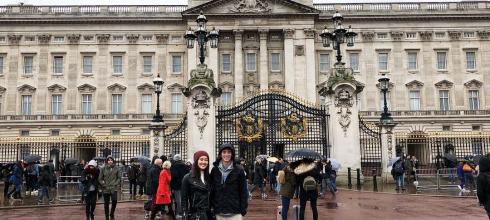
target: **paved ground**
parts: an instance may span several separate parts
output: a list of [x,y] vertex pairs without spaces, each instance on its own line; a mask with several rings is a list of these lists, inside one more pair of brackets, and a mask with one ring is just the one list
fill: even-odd
[[[442,219],[447,220],[483,220],[488,219],[483,209],[477,205],[476,198],[433,197],[429,196],[415,196],[399,194],[376,193],[347,191],[341,191],[338,195],[335,201],[328,198],[320,201],[318,205],[320,220],[340,219],[344,220],[371,219],[424,220],[438,220]],[[80,205],[73,205],[71,206],[37,207],[25,208],[4,208],[0,209],[0,213],[1,219],[30,220],[40,219],[45,220],[84,219],[84,207]],[[245,220],[272,220],[276,219],[276,209],[280,202],[273,199],[266,201],[254,199],[251,203]],[[126,202],[118,204],[116,219],[144,219],[141,200],[133,202]],[[96,220],[103,219],[103,204],[98,204],[96,210]],[[308,208],[306,219],[311,219],[311,214]],[[291,203],[297,204],[299,200],[295,200]]]

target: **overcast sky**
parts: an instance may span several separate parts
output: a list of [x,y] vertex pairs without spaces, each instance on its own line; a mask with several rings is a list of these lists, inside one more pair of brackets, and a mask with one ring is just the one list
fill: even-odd
[[[0,0],[0,5],[5,5],[18,4],[22,1],[24,4],[37,5],[186,5],[188,0],[123,0]],[[456,2],[461,0],[404,0],[312,0],[316,3],[339,3],[354,2],[358,3],[363,2],[451,2]]]

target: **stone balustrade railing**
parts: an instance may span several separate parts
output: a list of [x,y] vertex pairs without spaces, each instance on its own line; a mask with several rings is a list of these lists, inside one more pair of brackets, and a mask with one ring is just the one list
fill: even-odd
[[[41,121],[64,120],[124,120],[142,120],[147,121],[153,119],[153,114],[64,114],[60,115],[0,115],[0,121]],[[163,114],[164,119],[180,119],[186,116],[184,114]]]
[[486,1],[472,1],[470,2],[423,2],[419,3],[415,2],[404,2],[382,3],[348,3],[330,4],[326,3],[318,4],[314,4],[314,6],[317,10],[324,11],[381,11],[401,11],[399,12],[408,11],[432,11],[467,10],[490,9],[490,2]]
[[[434,110],[426,110],[424,111],[390,111],[391,115],[394,117],[414,117],[412,116],[421,117],[427,117],[448,116],[486,116],[490,115],[490,110],[450,110],[446,111]],[[381,115],[382,111],[361,111],[360,110],[359,115],[363,117],[377,117]]]

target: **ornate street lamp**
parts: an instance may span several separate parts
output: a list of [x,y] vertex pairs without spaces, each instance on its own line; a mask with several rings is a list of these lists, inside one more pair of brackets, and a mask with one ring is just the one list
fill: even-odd
[[328,47],[332,44],[334,50],[337,50],[337,64],[341,64],[342,58],[340,49],[340,45],[346,42],[348,47],[354,46],[354,40],[358,33],[352,32],[351,26],[346,30],[342,24],[343,16],[337,11],[332,17],[333,24],[334,28],[331,32],[326,25],[324,29],[320,35],[322,39],[323,47]]
[[163,118],[161,114],[160,113],[160,104],[159,99],[160,95],[162,92],[164,82],[162,78],[158,75],[157,76],[153,81],[155,93],[157,94],[157,106],[156,113],[154,116],[152,121],[155,122],[163,122]]
[[393,123],[393,119],[391,116],[391,115],[388,110],[387,101],[387,97],[386,95],[389,88],[389,78],[388,78],[384,75],[383,74],[382,78],[378,79],[379,85],[380,83],[380,88],[383,93],[383,97],[384,103],[383,113],[381,115],[380,122],[383,124],[389,124]]
[[201,64],[204,64],[205,58],[206,42],[210,41],[211,48],[217,48],[218,45],[219,33],[215,28],[208,32],[206,27],[207,19],[203,14],[202,10],[201,12],[197,19],[196,18],[197,27],[195,31],[192,31],[192,29],[190,26],[184,37],[187,41],[187,48],[192,49],[194,46],[194,41],[197,41],[200,49],[199,58]]

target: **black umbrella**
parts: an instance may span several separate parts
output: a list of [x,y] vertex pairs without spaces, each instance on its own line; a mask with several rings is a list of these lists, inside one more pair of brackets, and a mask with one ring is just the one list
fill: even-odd
[[474,161],[475,165],[479,165],[479,163],[481,159],[482,157],[483,159],[483,155],[475,155],[473,158],[473,163]]
[[302,148],[304,149],[299,149],[291,151],[287,154],[288,157],[294,159],[305,159],[305,158],[314,160],[318,159],[320,160],[324,159],[324,156],[317,152],[309,149],[306,149]]
[[151,163],[151,159],[145,156],[135,156],[130,159],[138,162],[144,167],[149,167],[150,163]]
[[24,157],[24,161],[26,161],[28,163],[33,163],[41,160],[43,158],[39,155],[33,154],[29,154],[31,155],[28,155]]
[[454,154],[446,153],[443,158],[444,158],[449,161],[453,164],[456,165],[458,161],[455,155]]
[[78,163],[78,160],[74,158],[68,158],[66,159],[65,160],[65,165],[76,164]]
[[100,161],[102,160],[103,161],[107,160],[106,159],[106,157],[98,156],[96,157],[94,157],[93,160]]

